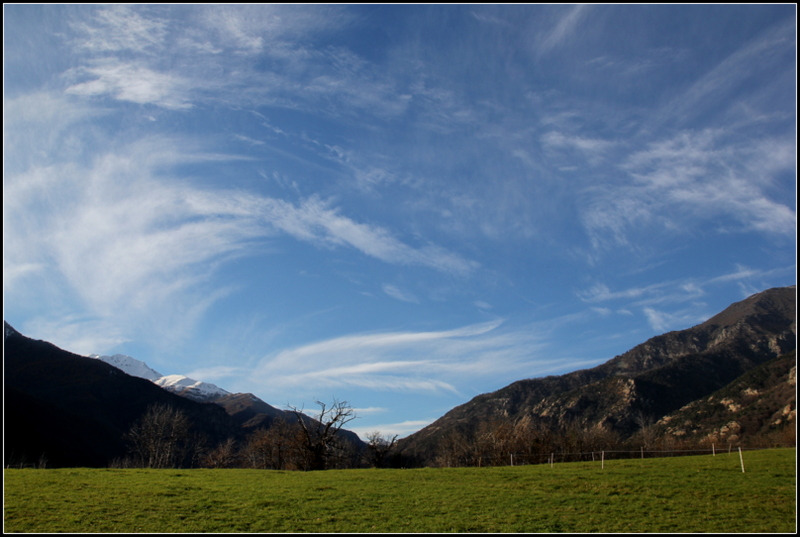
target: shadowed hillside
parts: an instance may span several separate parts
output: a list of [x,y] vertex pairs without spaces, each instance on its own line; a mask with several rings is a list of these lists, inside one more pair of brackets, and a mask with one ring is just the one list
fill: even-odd
[[[293,412],[276,409],[251,394],[229,394],[210,402],[199,402],[166,390],[147,379],[132,376],[101,360],[77,355],[61,349],[50,343],[28,338],[4,322],[4,464],[45,464],[49,466],[77,466],[102,467],[130,455],[130,442],[125,439],[132,427],[154,406],[170,407],[186,416],[189,426],[185,442],[193,444],[189,449],[198,457],[233,441],[232,456],[237,446],[245,446],[253,433],[269,429],[277,419],[282,423],[297,424],[298,416]],[[355,433],[341,429],[335,435],[351,444],[356,454],[366,446]],[[303,421],[312,433],[321,425],[312,418],[301,414]],[[196,464],[195,459],[176,464]]]
[[44,341],[34,340],[18,333],[6,323],[4,345],[4,445],[6,461],[36,462],[43,454],[51,466],[105,466],[114,458],[126,455],[126,448],[122,437],[152,404],[163,404],[182,410],[190,420],[194,432],[205,437],[212,445],[230,436],[235,437],[241,433],[237,424],[218,405],[197,403],[166,391],[147,380],[130,376],[116,368],[98,360],[73,354]]
[[652,426],[651,435],[658,437],[671,437],[677,439],[720,444],[736,442],[748,438],[757,437],[774,440],[780,443],[795,438],[796,426],[796,350],[761,365],[746,373],[722,389],[707,397],[699,399],[664,417]]

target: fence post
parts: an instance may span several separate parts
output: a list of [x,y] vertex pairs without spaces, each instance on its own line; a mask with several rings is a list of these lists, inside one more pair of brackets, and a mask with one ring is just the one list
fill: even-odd
[[641,457],[642,459],[644,458],[643,445],[641,448]]
[[604,469],[604,451],[602,451],[601,454],[601,469]]
[[514,457],[513,453],[511,454],[510,455],[510,464],[513,468],[514,464]]
[[715,456],[715,446],[713,442],[712,444],[712,456],[716,457]]
[[742,472],[743,473],[745,473],[745,470],[743,460],[742,451],[741,447],[738,448],[740,461]]

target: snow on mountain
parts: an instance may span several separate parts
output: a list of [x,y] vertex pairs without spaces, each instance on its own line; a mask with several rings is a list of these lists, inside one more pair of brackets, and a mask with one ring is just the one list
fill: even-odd
[[135,359],[129,356],[118,354],[111,356],[103,356],[92,354],[88,357],[101,360],[119,369],[132,376],[143,378],[149,380],[154,381],[162,377],[163,375],[149,367],[146,363]]
[[115,367],[132,376],[146,379],[167,390],[182,396],[201,402],[212,400],[218,397],[230,394],[231,393],[213,384],[195,380],[182,375],[163,375],[149,367],[146,363],[125,355],[118,354],[111,356],[104,356],[93,354],[88,357],[101,360]]
[[155,384],[174,393],[199,401],[206,401],[229,394],[231,393],[213,384],[195,380],[182,375],[166,375],[154,381]]

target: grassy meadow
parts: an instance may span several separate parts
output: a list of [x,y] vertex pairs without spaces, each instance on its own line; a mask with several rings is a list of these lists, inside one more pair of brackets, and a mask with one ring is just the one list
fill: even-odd
[[517,532],[792,532],[796,530],[796,452],[795,448],[744,452],[745,474],[741,470],[738,453],[684,457],[605,461],[605,467],[591,462],[488,468],[373,469],[296,472],[233,469],[228,470],[62,469],[5,469],[4,474],[4,532]]

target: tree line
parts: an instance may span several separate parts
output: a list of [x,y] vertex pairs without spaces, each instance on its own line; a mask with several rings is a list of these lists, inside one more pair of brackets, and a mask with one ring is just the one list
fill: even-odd
[[[575,421],[563,423],[531,420],[528,416],[516,422],[499,418],[481,423],[475,428],[469,431],[452,430],[439,439],[436,452],[431,461],[430,454],[426,457],[430,464],[441,467],[476,466],[503,466],[517,464],[545,464],[553,458],[555,462],[599,459],[601,453],[614,458],[619,457],[628,458],[639,454],[665,452],[690,454],[692,450],[711,450],[714,439],[684,439],[670,435],[658,434],[653,419],[640,414],[634,418],[640,428],[633,434],[626,437],[611,429],[599,425],[592,427]],[[796,442],[795,426],[791,426],[771,433],[750,436],[745,439],[733,437],[717,442],[716,449],[721,451],[733,445],[757,448],[794,446]],[[404,463],[410,466],[419,464],[421,460],[415,462],[412,454],[405,454]]]
[[[347,468],[436,466],[441,467],[477,466],[496,466],[545,463],[555,456],[559,460],[585,460],[601,453],[632,451],[673,451],[710,448],[710,441],[697,442],[656,434],[652,420],[643,415],[637,418],[638,431],[627,438],[603,426],[588,427],[578,422],[552,423],[525,418],[515,422],[500,418],[482,422],[471,430],[452,430],[437,440],[435,452],[422,454],[399,453],[396,444],[397,436],[384,436],[378,430],[368,434],[366,443],[356,446],[340,433],[343,426],[357,417],[347,402],[334,401],[331,405],[317,401],[320,410],[313,419],[303,414],[302,409],[290,408],[295,418],[289,421],[278,418],[267,428],[260,428],[241,438],[232,437],[211,446],[206,438],[193,432],[190,421],[183,411],[163,404],[151,405],[125,436],[130,450],[127,457],[113,461],[112,466],[158,468],[200,467],[211,468],[242,468],[304,471]],[[769,447],[773,445],[795,445],[794,426],[775,434],[749,439],[750,447]]]
[[190,421],[185,412],[165,404],[151,404],[125,435],[128,452],[127,456],[112,461],[113,467],[167,468],[242,468],[309,471],[341,468],[380,467],[386,464],[397,437],[385,437],[378,431],[369,434],[366,446],[356,446],[340,433],[343,426],[356,418],[354,410],[344,401],[334,401],[331,405],[317,400],[320,410],[313,419],[303,414],[302,409],[290,408],[295,418],[290,421],[278,418],[267,428],[259,428],[243,438],[230,437],[214,445],[210,445],[207,438],[194,432]]

